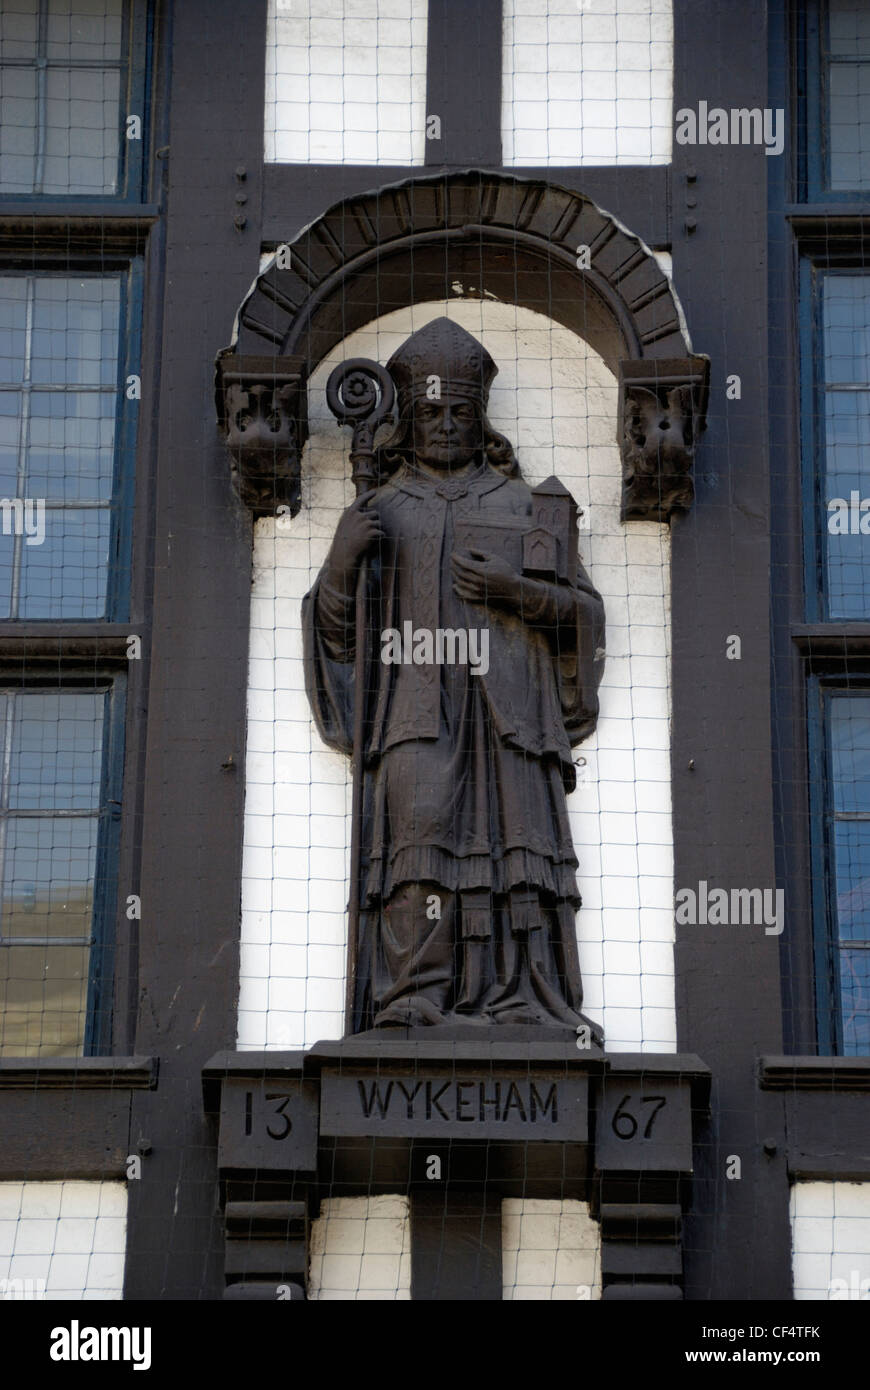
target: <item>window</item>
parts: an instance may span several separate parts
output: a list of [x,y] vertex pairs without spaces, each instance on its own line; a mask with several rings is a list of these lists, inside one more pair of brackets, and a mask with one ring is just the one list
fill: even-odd
[[4,1055],[74,1055],[99,1050],[111,1020],[110,922],[114,909],[114,871],[121,760],[121,681],[115,680],[58,688],[0,687],[0,1017],[0,1052]]
[[815,849],[819,867],[815,876],[817,887],[817,978],[828,985],[819,990],[819,1023],[824,1049],[850,1055],[870,1053],[870,686],[863,690],[816,682],[816,716],[821,737],[816,737],[814,786],[825,789]]
[[870,307],[870,276],[856,269],[832,269],[806,265],[806,298],[813,311],[805,343],[804,366],[807,383],[805,429],[809,481],[815,484],[815,520],[808,528],[808,593],[813,615],[830,619],[865,620],[870,614],[870,568],[867,551],[870,528]]
[[[870,700],[865,653],[850,635],[851,626],[870,617],[870,277],[854,265],[829,264],[819,256],[805,257],[802,269],[802,300],[805,308],[802,345],[806,611],[810,620],[818,623],[815,651],[808,649],[810,803],[812,834],[814,944],[818,1050],[858,1056],[870,1052]],[[847,242],[830,248],[831,260],[854,258]]]
[[[0,193],[24,196],[138,196],[145,117],[144,64],[146,37],[144,4],[125,4],[123,0],[2,0],[0,20]],[[140,126],[128,133],[127,116],[137,116]]]
[[0,221],[4,235],[0,257],[0,1056],[102,1055],[129,1044],[130,1018],[126,984],[116,991],[115,973],[127,969],[129,938],[115,950],[119,865],[134,853],[126,798],[137,796],[124,781],[125,708],[143,705],[141,662],[128,665],[127,623],[141,630],[142,594],[131,609],[134,472],[140,389],[144,249],[155,211],[148,204],[147,140],[152,48],[150,0],[0,0]]
[[806,171],[811,195],[854,196],[854,191],[870,188],[870,13],[865,0],[829,0],[825,3],[807,6],[806,51],[807,55],[806,122]]
[[86,619],[123,617],[126,602],[128,529],[123,504],[129,490],[131,403],[127,398],[124,317],[130,286],[138,281],[138,267],[132,274],[90,275],[0,275],[0,598],[0,619]]
[[829,125],[828,160],[828,180],[833,190],[870,187],[870,13],[864,0],[831,0],[828,9],[828,27],[825,52],[827,96],[827,114]]
[[[770,206],[778,208],[795,237],[769,242],[772,271],[792,287],[800,357],[791,381],[771,362],[771,384],[778,400],[794,399],[799,410],[800,490],[792,487],[795,435],[788,420],[771,433],[772,456],[780,462],[774,516],[784,503],[793,521],[773,532],[776,563],[775,624],[788,629],[788,639],[775,638],[776,716],[782,823],[779,870],[795,920],[809,927],[782,944],[791,970],[786,992],[794,1007],[792,1045],[799,1051],[870,1055],[870,895],[866,912],[861,901],[870,884],[870,702],[870,276],[866,227],[870,184],[870,10],[865,0],[796,0],[791,8],[794,65],[774,60],[770,74],[778,102],[794,96],[795,162],[770,160]],[[803,540],[803,584],[791,538],[801,525]],[[786,66],[797,73],[792,88]]]

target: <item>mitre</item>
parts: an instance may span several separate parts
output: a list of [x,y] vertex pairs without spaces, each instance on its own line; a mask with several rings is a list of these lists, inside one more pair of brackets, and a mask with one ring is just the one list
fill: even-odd
[[[408,338],[389,360],[387,368],[395,383],[401,409],[419,396],[435,399],[451,394],[465,396],[486,406],[490,387],[498,369],[490,355],[479,341],[450,319],[442,317],[434,320]],[[433,377],[437,378],[438,395],[432,395]]]

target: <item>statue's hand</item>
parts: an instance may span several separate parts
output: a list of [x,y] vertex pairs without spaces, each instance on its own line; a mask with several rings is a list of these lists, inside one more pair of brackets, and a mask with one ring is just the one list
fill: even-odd
[[372,498],[370,493],[356,500],[345,512],[338,523],[327,560],[326,571],[327,581],[334,587],[348,593],[353,593],[358,567],[367,550],[376,542],[383,539],[385,534],[381,526],[377,512],[366,509]]
[[454,588],[457,595],[465,601],[480,603],[497,603],[518,604],[521,596],[521,576],[508,561],[486,552],[476,550],[466,553],[454,552],[451,559]]

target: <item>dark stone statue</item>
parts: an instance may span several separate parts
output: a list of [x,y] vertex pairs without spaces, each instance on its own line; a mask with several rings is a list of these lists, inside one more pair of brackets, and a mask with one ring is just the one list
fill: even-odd
[[358,925],[352,1004],[353,1031],[390,1026],[524,1024],[575,1030],[584,1023],[575,924],[580,899],[565,797],[576,783],[572,749],[595,728],[604,658],[603,604],[577,556],[576,506],[555,477],[533,491],[523,480],[511,445],[487,421],[486,404],[496,365],[479,342],[445,317],[416,332],[394,355],[386,367],[397,391],[398,421],[391,438],[376,451],[376,485],[345,511],[318,579],[303,603],[307,689],[323,740],[349,754],[361,738],[358,871],[351,889]]

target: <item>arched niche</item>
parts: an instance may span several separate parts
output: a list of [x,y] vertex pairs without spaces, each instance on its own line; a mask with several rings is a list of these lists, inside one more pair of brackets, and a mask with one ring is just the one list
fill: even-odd
[[380,314],[454,296],[488,299],[534,310],[585,338],[621,381],[617,429],[623,457],[623,519],[664,520],[692,503],[691,470],[697,436],[704,427],[709,361],[692,353],[683,315],[668,277],[645,244],[584,195],[541,181],[473,170],[410,180],[342,201],[279,248],[257,278],[237,314],[231,343],[217,358],[217,410],[233,462],[233,483],[255,517],[299,507],[301,450],[306,437],[305,384],[316,366],[342,339]]
[[453,297],[379,315],[341,340],[312,371],[306,386],[309,436],[302,452],[302,504],[297,516],[264,517],[254,526],[242,894],[238,1048],[247,1050],[294,1049],[343,1035],[348,932],[352,778],[347,756],[325,745],[316,730],[305,689],[301,605],[326,557],[339,517],[354,495],[347,432],[338,428],[326,401],[326,382],[340,361],[361,356],[382,361],[423,324],[446,314],[482,342],[500,366],[489,397],[488,418],[515,444],[524,479],[534,487],[555,473],[582,509],[578,550],[606,606],[607,650],[597,729],[578,749],[578,785],[567,801],[583,904],[576,919],[585,1011],[604,1030],[609,1051],[672,1052],[676,1045],[673,954],[673,854],[670,761],[670,533],[666,524],[620,520],[620,460],[612,423],[617,409],[618,377],[588,341],[546,316],[487,300],[471,301]]

